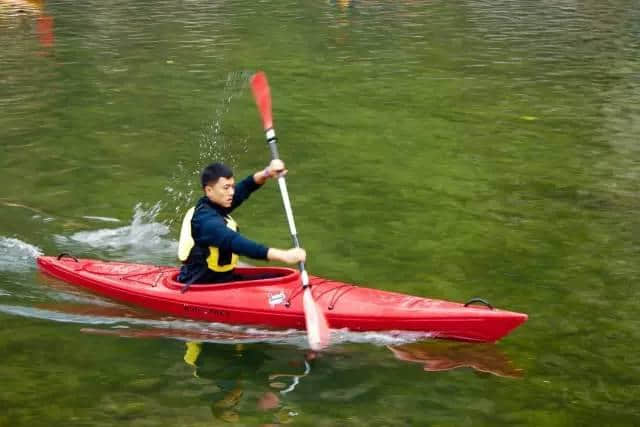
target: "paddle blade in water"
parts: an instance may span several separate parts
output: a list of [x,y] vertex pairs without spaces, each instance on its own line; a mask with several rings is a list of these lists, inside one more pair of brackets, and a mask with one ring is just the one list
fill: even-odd
[[317,351],[322,349],[329,345],[330,332],[326,318],[322,310],[313,298],[310,288],[306,287],[303,294],[303,304],[308,337],[309,343],[312,350]]
[[260,71],[253,75],[251,79],[251,87],[258,108],[262,117],[264,129],[267,130],[273,128],[272,113],[270,89],[264,72]]

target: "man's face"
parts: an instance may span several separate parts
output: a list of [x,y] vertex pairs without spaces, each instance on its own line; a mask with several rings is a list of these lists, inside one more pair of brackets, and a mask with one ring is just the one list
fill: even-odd
[[232,202],[235,191],[235,181],[233,177],[229,178],[220,177],[215,184],[205,186],[205,193],[209,200],[214,203],[226,208],[231,207]]

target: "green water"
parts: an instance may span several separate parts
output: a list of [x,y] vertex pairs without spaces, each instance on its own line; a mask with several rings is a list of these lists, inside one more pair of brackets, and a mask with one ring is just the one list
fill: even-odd
[[[636,285],[640,276],[640,149],[640,8],[637,2],[426,1],[102,1],[34,3],[0,0],[0,356],[0,426],[107,425],[264,425],[282,423],[314,426],[637,425],[640,421],[640,323]],[[258,68],[266,71],[270,80],[281,153],[290,170],[288,182],[298,228],[314,274],[384,289],[459,301],[480,295],[502,308],[529,313],[529,321],[496,345],[457,344],[389,335],[340,333],[330,349],[313,359],[298,332],[260,337],[250,330],[206,327],[119,306],[38,274],[34,255],[70,251],[78,256],[172,264],[180,216],[198,195],[197,172],[209,160],[226,160],[240,177],[266,166],[269,156],[246,80]],[[246,235],[272,246],[287,247],[289,236],[275,184],[256,194],[236,215]],[[196,368],[183,361],[187,340],[205,341]]]

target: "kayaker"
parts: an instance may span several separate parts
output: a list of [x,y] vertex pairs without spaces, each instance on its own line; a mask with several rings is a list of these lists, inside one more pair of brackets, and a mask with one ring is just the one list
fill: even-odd
[[201,174],[201,180],[204,196],[198,200],[197,204],[187,212],[183,220],[178,249],[178,257],[183,262],[178,279],[182,283],[188,284],[229,282],[248,279],[235,273],[234,270],[238,262],[238,255],[246,256],[253,259],[279,261],[290,265],[306,260],[306,252],[299,247],[286,250],[270,248],[246,238],[239,233],[237,224],[229,214],[246,200],[252,192],[260,188],[267,180],[287,173],[284,163],[280,159],[272,160],[265,169],[248,176],[236,185],[232,169],[223,163],[214,163],[206,167]]

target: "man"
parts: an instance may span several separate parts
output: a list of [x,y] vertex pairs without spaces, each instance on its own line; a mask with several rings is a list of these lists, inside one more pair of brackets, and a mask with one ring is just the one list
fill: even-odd
[[267,168],[247,177],[236,185],[234,179],[232,169],[221,163],[214,163],[204,169],[201,176],[201,182],[205,195],[186,214],[183,221],[178,250],[178,256],[183,263],[178,279],[181,283],[189,284],[202,283],[218,283],[246,279],[233,272],[241,255],[256,259],[279,261],[289,264],[295,264],[306,259],[306,252],[299,247],[286,250],[270,248],[250,240],[238,233],[237,223],[228,215],[246,200],[252,192],[258,189],[270,178],[275,178],[287,172],[284,164],[280,159],[272,160]]

